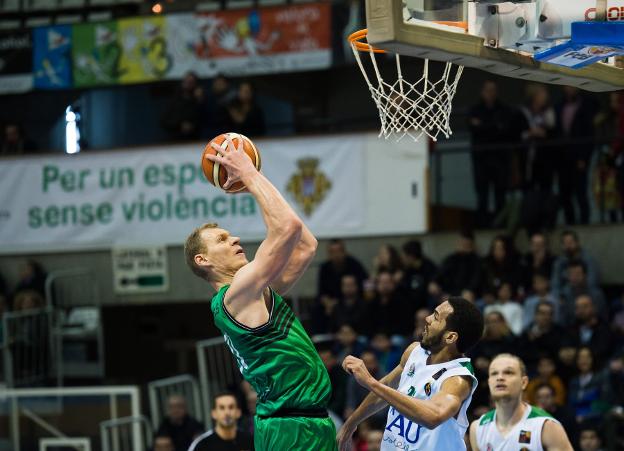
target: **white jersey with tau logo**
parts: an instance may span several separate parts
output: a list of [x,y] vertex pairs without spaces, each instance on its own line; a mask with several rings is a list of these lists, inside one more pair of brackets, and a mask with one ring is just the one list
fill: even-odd
[[410,355],[403,370],[398,388],[399,392],[418,399],[427,400],[440,391],[442,385],[446,379],[455,376],[467,376],[473,380],[472,390],[469,397],[463,402],[458,414],[444,422],[434,429],[429,429],[410,420],[393,407],[389,408],[384,434],[381,444],[381,451],[449,450],[465,450],[464,436],[469,424],[466,413],[477,384],[473,369],[469,358],[460,358],[450,361],[431,365],[427,365],[429,353],[420,346],[416,346]]
[[520,421],[504,436],[501,434],[496,426],[496,410],[492,410],[483,415],[479,420],[476,432],[476,437],[479,451],[543,451],[541,436],[544,423],[548,420],[559,423],[549,413],[539,408],[525,404],[525,411]]

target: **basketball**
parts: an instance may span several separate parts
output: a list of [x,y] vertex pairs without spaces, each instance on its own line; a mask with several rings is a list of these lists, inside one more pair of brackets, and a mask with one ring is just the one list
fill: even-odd
[[[260,155],[254,143],[243,134],[231,133],[222,134],[212,139],[205,147],[202,156],[202,169],[204,174],[208,181],[217,187],[222,189],[227,179],[227,170],[219,164],[212,161],[206,158],[207,154],[215,155],[217,152],[210,144],[215,143],[225,150],[227,146],[226,136],[228,135],[237,149],[241,139],[243,142],[243,149],[252,161],[258,171],[261,167],[261,160]],[[239,181],[233,184],[226,192],[233,193],[241,191],[245,188],[243,183]]]

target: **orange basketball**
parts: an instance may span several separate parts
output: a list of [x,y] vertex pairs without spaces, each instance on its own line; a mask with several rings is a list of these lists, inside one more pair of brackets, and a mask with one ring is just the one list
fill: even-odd
[[[238,148],[241,139],[243,142],[243,149],[252,161],[256,169],[260,170],[261,166],[261,162],[260,155],[256,147],[252,141],[244,135],[236,133],[225,133],[214,138],[205,146],[202,156],[202,169],[208,181],[217,187],[222,188],[227,179],[227,170],[219,164],[205,158],[208,153],[214,155],[218,152],[210,145],[214,142],[225,150],[227,147],[226,135],[232,140],[235,147]],[[239,192],[245,188],[243,183],[239,181],[230,186],[227,192],[232,193]]]

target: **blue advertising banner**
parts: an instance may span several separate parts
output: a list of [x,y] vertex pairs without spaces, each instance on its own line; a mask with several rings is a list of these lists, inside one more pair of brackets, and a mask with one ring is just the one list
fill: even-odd
[[33,63],[34,79],[34,84],[35,88],[44,89],[60,89],[72,87],[71,40],[71,26],[67,25],[58,25],[60,26],[42,27],[36,28],[33,35],[34,41]]

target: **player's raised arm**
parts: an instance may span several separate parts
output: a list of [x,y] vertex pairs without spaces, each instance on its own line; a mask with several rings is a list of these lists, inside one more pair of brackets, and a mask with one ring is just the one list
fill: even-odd
[[218,145],[213,147],[220,153],[216,155],[206,155],[206,158],[223,165],[228,173],[228,179],[224,185],[224,190],[237,181],[242,181],[250,193],[254,196],[261,210],[267,229],[267,236],[257,251],[254,260],[239,270],[234,277],[230,288],[226,296],[228,305],[235,312],[247,302],[259,299],[264,289],[281,274],[301,237],[303,225],[301,221],[279,192],[264,175],[258,172],[243,150],[241,140],[237,149],[230,139],[226,138],[228,142],[227,150],[223,150]]
[[283,295],[289,291],[292,286],[296,283],[305,271],[315,255],[318,243],[310,230],[303,224],[301,237],[294,250],[287,264],[281,274],[274,280],[270,282],[270,285],[278,294]]
[[[351,442],[352,436],[359,424],[383,408],[387,407],[388,403],[382,398],[371,392],[366,397],[350,416],[346,420],[339,432],[337,438],[340,451],[351,451]],[[392,389],[398,388],[401,374],[410,355],[414,349],[420,343],[414,342],[405,350],[399,364],[393,370],[379,381]]]

